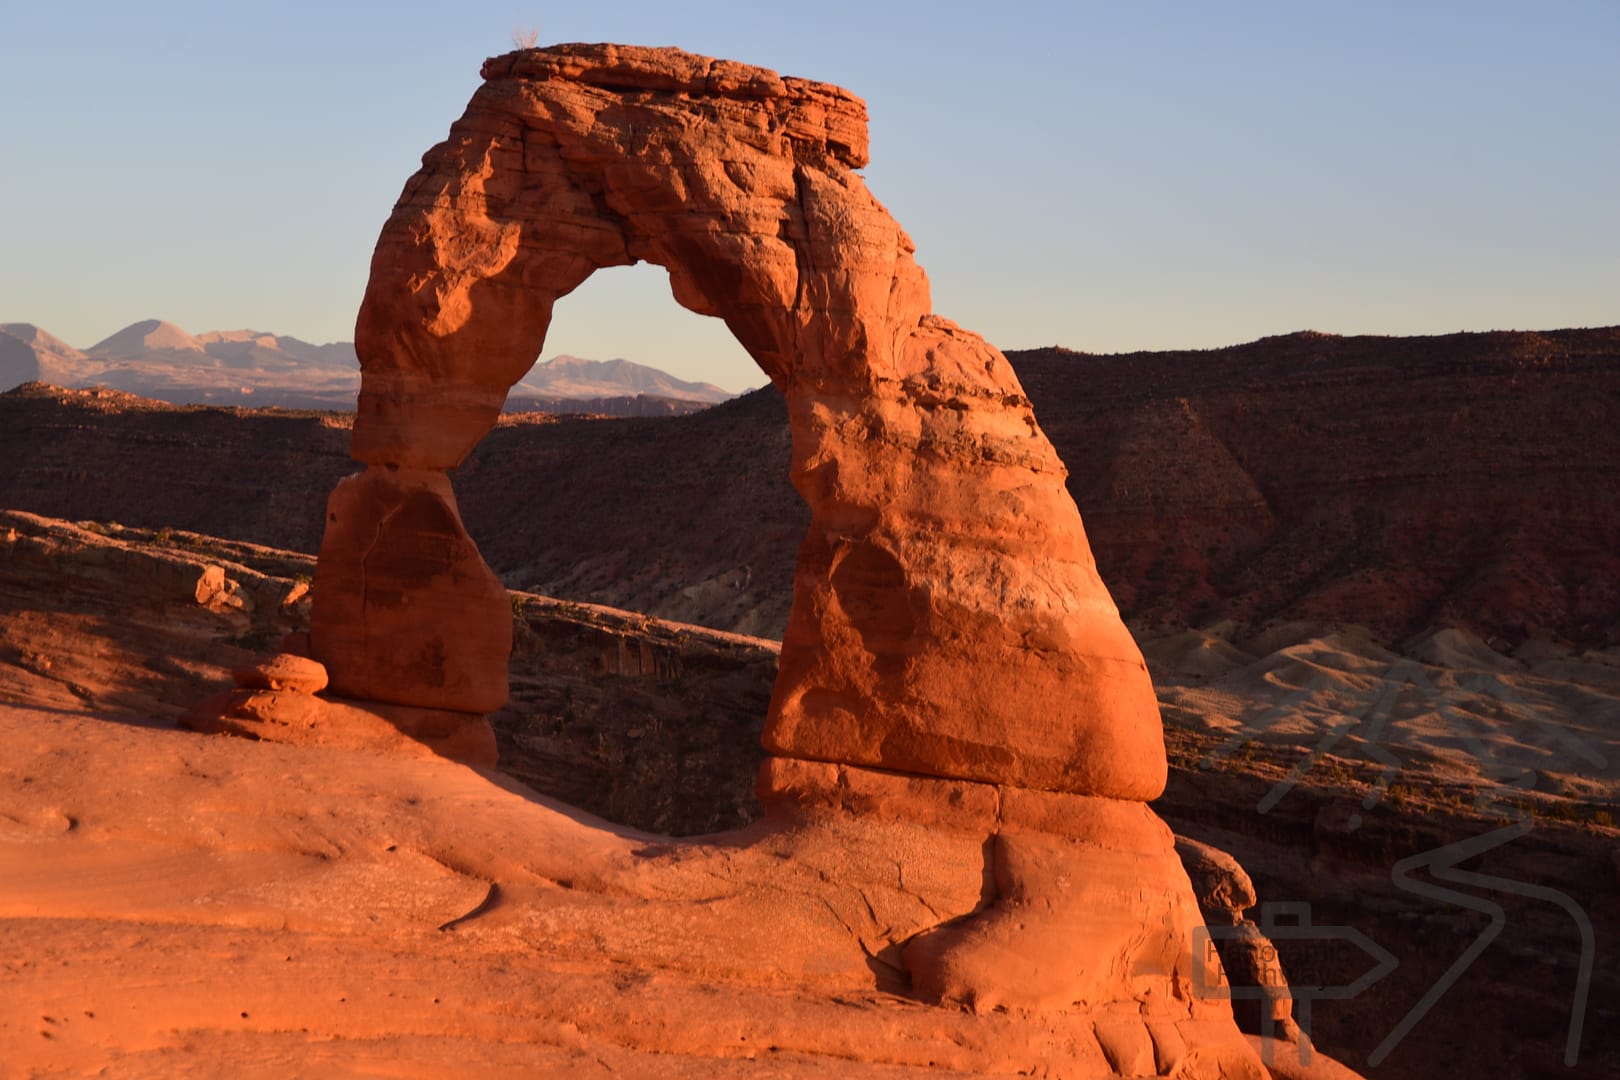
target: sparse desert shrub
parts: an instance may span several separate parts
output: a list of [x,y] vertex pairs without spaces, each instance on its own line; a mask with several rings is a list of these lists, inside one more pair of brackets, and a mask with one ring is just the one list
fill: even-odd
[[515,49],[531,49],[536,48],[539,40],[539,29],[536,25],[527,27],[514,27],[511,32],[511,43]]

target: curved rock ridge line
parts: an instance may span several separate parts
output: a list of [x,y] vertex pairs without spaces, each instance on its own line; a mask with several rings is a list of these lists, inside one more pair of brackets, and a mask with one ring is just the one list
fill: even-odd
[[381,234],[355,333],[364,376],[351,452],[369,468],[333,496],[317,582],[313,642],[337,693],[436,708],[488,711],[506,697],[504,658],[491,655],[501,613],[446,484],[428,478],[456,466],[495,422],[507,392],[540,354],[554,304],[600,268],[648,261],[667,268],[677,302],[723,320],[787,399],[792,424],[792,482],[811,508],[765,741],[777,755],[1134,801],[1155,798],[1166,780],[1162,732],[1145,664],[1099,577],[1060,462],[1005,358],[983,339],[930,312],[929,288],[910,239],[854,172],[868,160],[865,104],[841,89],[675,50],[567,44],[492,59],[467,110],[410,181]]

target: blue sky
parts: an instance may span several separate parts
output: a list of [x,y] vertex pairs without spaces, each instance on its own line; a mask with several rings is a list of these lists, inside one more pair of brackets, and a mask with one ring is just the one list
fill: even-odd
[[[872,116],[873,158],[866,181],[915,239],[940,312],[1008,349],[1056,343],[1091,351],[1218,346],[1298,329],[1393,334],[1620,324],[1620,0],[1335,2],[826,2],[801,6],[699,0],[554,4],[467,0],[451,3],[76,3],[71,0],[0,0],[0,208],[0,321],[31,321],[83,348],[138,318],[163,317],[194,331],[251,327],[320,341],[349,338],[377,231],[422,152],[442,138],[476,87],[481,60],[508,49],[514,28],[537,26],[542,43],[580,40],[672,45],[841,84],[865,97]],[[560,305],[544,355],[622,356],[736,389],[763,381],[720,324],[679,310],[656,267],[600,273]]]

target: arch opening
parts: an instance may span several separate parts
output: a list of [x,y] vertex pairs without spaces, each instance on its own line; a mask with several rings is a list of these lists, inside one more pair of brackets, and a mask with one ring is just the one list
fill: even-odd
[[[762,812],[754,790],[775,657],[771,649],[635,622],[642,615],[778,641],[787,623],[797,548],[811,517],[788,481],[791,447],[784,401],[721,319],[696,314],[676,302],[668,271],[654,263],[599,269],[553,303],[540,362],[507,395],[507,414],[451,474],[466,529],[503,585],[525,594],[514,599],[509,702],[492,720],[502,769],[525,783],[622,825],[677,837],[741,827]],[[592,356],[649,364],[690,385],[715,372],[714,364],[692,365],[722,347],[730,352],[730,381],[751,377],[758,392],[684,412],[650,407],[635,417],[515,416],[531,392],[592,395],[591,409],[607,408],[605,379],[650,373],[591,370]],[[690,662],[691,655],[722,647],[744,671],[718,672]],[[571,371],[545,372],[559,354],[581,354]],[[680,349],[676,363],[640,351]],[[624,388],[653,394],[666,387],[649,381]],[[584,605],[629,611],[631,623]]]
[[[668,393],[672,389],[713,405],[722,399],[704,389],[721,391],[729,397],[745,393],[766,381],[759,367],[720,318],[693,313],[675,302],[668,271],[654,263],[640,262],[630,266],[603,268],[593,272],[578,288],[556,300],[537,365],[551,363],[559,356],[600,363],[621,361],[654,369],[692,387],[659,387],[658,382],[625,380],[625,392]],[[536,379],[534,368],[514,385],[514,394],[530,388],[539,392],[550,380]],[[609,381],[607,373],[591,381]]]
[[[714,385],[667,386],[656,372],[606,369],[613,361],[570,364],[549,387],[530,372],[507,395],[508,414],[451,473],[467,530],[504,586],[569,601],[598,604],[719,631],[780,640],[787,623],[797,549],[811,515],[790,483],[791,437],[782,396],[764,383],[761,371],[721,320],[694,314],[673,301],[666,272],[654,263],[595,271],[578,289],[555,301],[538,371],[559,366],[553,340],[669,342],[693,355],[720,342],[733,351],[731,371],[745,366],[757,383],[753,392],[735,396]],[[679,329],[678,338],[658,330],[639,338],[620,336],[619,328],[580,332],[580,315]],[[646,379],[624,387],[623,393],[694,394],[682,404],[668,398],[618,401],[632,411],[610,412],[608,378]],[[577,409],[547,404],[543,411],[595,415],[521,416],[532,393],[555,395],[569,388],[583,401]]]

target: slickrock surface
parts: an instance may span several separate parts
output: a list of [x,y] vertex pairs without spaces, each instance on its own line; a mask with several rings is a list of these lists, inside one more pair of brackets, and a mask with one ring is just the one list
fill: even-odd
[[87,522],[79,525],[16,511],[0,511],[0,702],[20,701],[46,707],[174,718],[228,679],[231,668],[251,664],[259,653],[308,620],[310,560],[305,556],[188,533],[155,533]]
[[[1340,710],[1390,691],[1389,660],[1365,636],[1299,628],[1264,641],[1218,642],[1193,634],[1146,641],[1171,727],[1171,787],[1155,807],[1176,827],[1179,849],[1212,932],[1249,896],[1236,879],[1188,857],[1187,835],[1238,854],[1261,902],[1245,913],[1256,922],[1278,922],[1275,903],[1307,903],[1316,925],[1359,929],[1400,957],[1398,970],[1350,1000],[1315,1001],[1308,1024],[1318,1047],[1379,1077],[1543,1076],[1562,1051],[1582,945],[1574,923],[1546,900],[1496,891],[1483,895],[1504,908],[1505,929],[1378,1068],[1365,1059],[1490,923],[1481,913],[1394,886],[1392,863],[1496,830],[1502,822],[1473,803],[1504,765],[1541,763],[1536,788],[1515,794],[1534,816],[1535,830],[1483,854],[1474,867],[1501,880],[1550,887],[1570,896],[1595,923],[1597,954],[1579,1065],[1550,1075],[1611,1077],[1620,1058],[1620,992],[1611,965],[1620,913],[1612,829],[1594,825],[1603,813],[1620,814],[1620,745],[1606,720],[1620,698],[1620,660],[1543,648],[1516,661],[1444,632],[1413,643],[1422,679],[1391,696],[1399,711],[1380,738],[1403,768],[1381,797],[1369,726],[1341,735],[1326,755],[1310,756]],[[710,833],[757,819],[758,738],[775,666],[775,644],[670,624],[632,614],[524,595],[515,603],[514,701],[495,716],[505,770],[535,789],[634,828],[667,833]],[[126,725],[173,719],[202,696],[231,684],[231,670],[287,640],[268,622],[243,630],[239,612],[209,612],[188,589],[171,600],[146,591],[138,577],[115,584],[97,578],[109,556],[78,553],[86,545],[177,554],[266,572],[290,592],[309,559],[183,533],[159,541],[148,531],[6,518],[64,530],[71,543],[45,561],[0,561],[0,702],[78,716],[92,710]],[[368,1038],[312,1045],[294,1031],[249,1031],[215,1006],[252,970],[261,999],[303,1000],[326,985],[316,965],[349,963],[367,952],[306,939],[292,965],[284,936],[220,937],[200,927],[171,925],[160,942],[143,923],[150,947],[124,958],[177,1002],[192,996],[179,1025],[70,1030],[73,1037],[161,1055],[159,1072],[197,1071],[199,1061],[290,1061],[282,1075],[337,1059],[402,1071],[409,1062],[453,1062],[465,1034],[404,1035],[417,1013],[364,1015]],[[31,936],[15,952],[60,991],[25,999],[66,1004],[102,985],[108,934],[128,922],[53,923],[60,947]],[[412,977],[467,978],[521,1001],[521,956],[505,957],[503,974],[437,960],[395,941],[379,965],[358,964],[333,1001],[364,981],[397,995]],[[1364,974],[1367,957],[1312,937],[1277,936],[1279,963],[1308,983],[1343,984]],[[783,1053],[752,1063],[636,1056],[598,1046],[598,1057],[636,1074],[782,1070]],[[553,1050],[539,1043],[467,1050],[469,1060],[543,1072]],[[1570,747],[1548,735],[1552,722],[1611,763],[1601,778],[1555,760]],[[1445,751],[1448,711],[1482,746],[1479,757]],[[1201,768],[1240,721],[1262,739]],[[75,747],[87,730],[30,722],[32,736]],[[31,1041],[55,1026],[25,1010],[14,1023]],[[121,744],[101,769],[100,783],[125,775]],[[1275,1075],[1289,1076],[1298,1051],[1274,1047]],[[806,1017],[789,990],[762,1007]],[[643,1002],[682,985],[657,976],[644,983]],[[1292,789],[1265,813],[1257,809],[1286,781]],[[1516,695],[1505,700],[1486,693],[1485,677]],[[80,759],[64,752],[47,762],[71,771]],[[866,1006],[847,995],[831,1016]],[[204,954],[233,945],[228,965]],[[48,1014],[61,1025],[78,1015],[65,1008]],[[410,749],[395,730],[394,758]]]
[[[840,786],[874,794],[880,806],[855,801],[814,779],[836,766],[778,761],[804,797],[749,830],[687,843],[625,830],[542,798],[508,779],[455,764],[387,726],[348,716],[305,739],[216,739],[149,726],[137,707],[95,716],[89,694],[72,709],[0,703],[0,939],[6,944],[8,993],[0,1001],[0,1059],[39,1075],[142,1074],[507,1075],[819,1076],[1017,1075],[1034,1059],[1063,1075],[1263,1076],[1219,1000],[1200,1005],[1159,997],[1106,1010],[994,1011],[986,989],[1011,1002],[1033,986],[1000,964],[963,994],[983,1015],[919,1003],[909,991],[902,945],[942,919],[956,926],[986,902],[986,851],[1003,844],[1043,852],[1046,864],[1110,857],[1136,863],[1136,903],[1165,907],[1164,927],[1144,936],[1130,919],[1095,930],[1086,950],[1109,957],[1093,977],[1137,984],[1164,966],[1188,979],[1179,940],[1195,913],[1163,826],[1140,804],[1012,791],[959,781],[960,807],[929,790],[945,782],[866,772]],[[13,514],[6,517],[32,561],[6,559],[0,582],[37,589],[36,625],[71,631],[78,608],[108,624],[138,624],[134,601],[168,615],[145,644],[174,647],[177,604],[214,618],[190,573],[171,573],[154,595],[101,596],[96,571],[119,559],[191,567],[159,545]],[[1066,804],[1042,811],[1049,799],[1116,807],[1147,829],[1148,852],[1070,850]],[[632,617],[603,620],[614,679],[672,671],[654,641],[628,636]],[[129,638],[78,633],[57,657],[71,671]],[[247,682],[297,665],[285,653],[259,665],[233,664]],[[1068,973],[1059,948],[1028,958],[1061,983]],[[1027,885],[1051,870],[1038,862],[1004,870]],[[242,691],[337,707],[342,704],[293,691]],[[265,711],[264,724],[286,722],[285,701]],[[228,563],[233,578],[256,581],[243,563]]]
[[1038,1061],[1064,1076],[1148,1075],[1261,1077],[1254,1054],[1228,1022],[1162,1014],[1152,1005],[1100,1015],[975,1014],[921,1004],[878,984],[896,978],[884,957],[894,936],[978,904],[983,854],[975,833],[829,814],[705,843],[680,844],[622,830],[441,758],[218,739],[0,706],[0,927],[8,992],[0,998],[0,1059],[52,1074],[170,1075],[205,1068],[240,1075],[490,1075],[805,1076],[1016,1075]]

